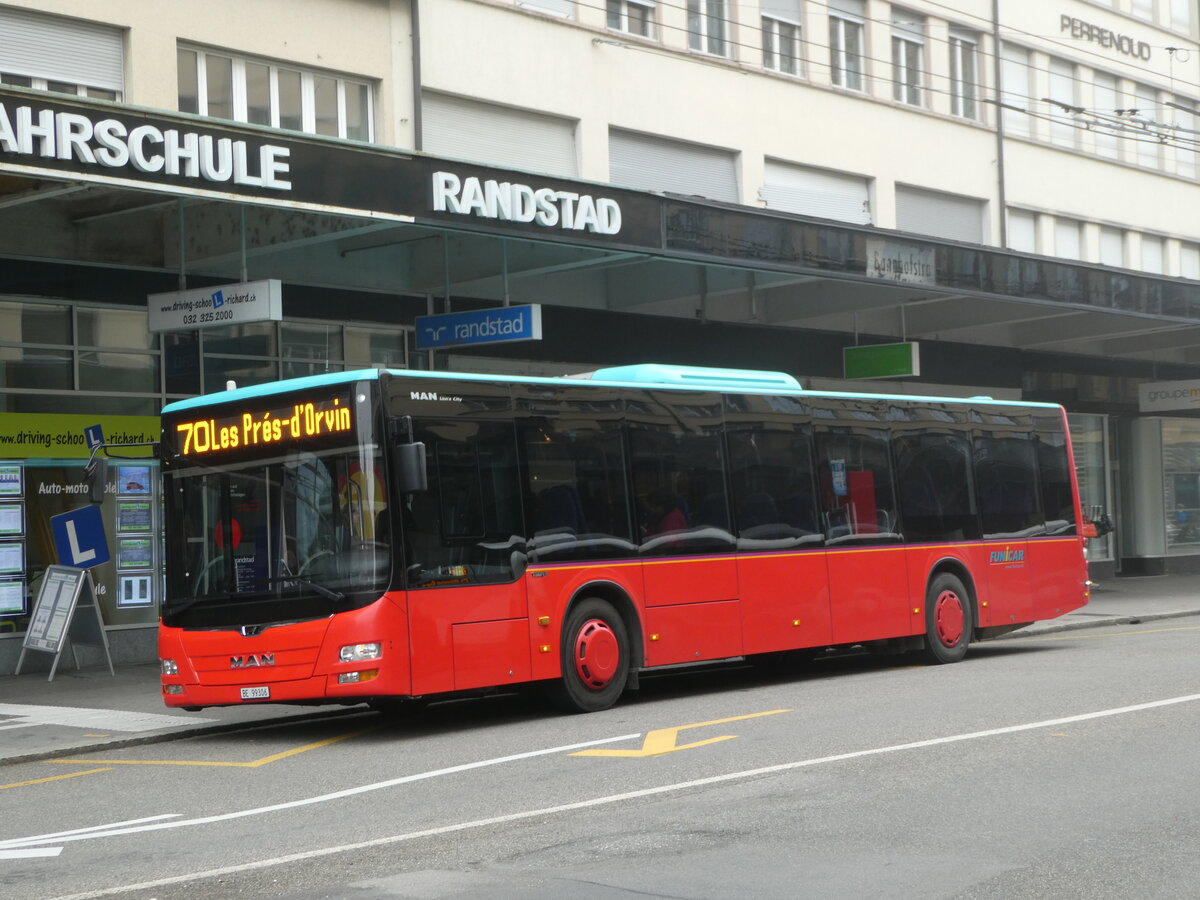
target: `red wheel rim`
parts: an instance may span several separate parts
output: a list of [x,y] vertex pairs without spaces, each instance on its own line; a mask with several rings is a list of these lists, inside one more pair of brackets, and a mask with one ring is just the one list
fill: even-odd
[[965,617],[963,603],[957,593],[951,590],[945,590],[940,593],[935,602],[934,611],[936,635],[945,647],[955,647],[959,642],[963,634]]
[[620,661],[620,646],[616,635],[606,621],[598,619],[591,619],[584,623],[577,634],[573,648],[573,659],[576,672],[583,684],[595,690],[600,690],[610,683],[618,670]]

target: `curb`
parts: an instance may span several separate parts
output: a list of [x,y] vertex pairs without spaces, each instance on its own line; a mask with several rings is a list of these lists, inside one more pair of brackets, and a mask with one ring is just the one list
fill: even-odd
[[1200,608],[1180,611],[1134,615],[1112,616],[1085,621],[1054,623],[1038,627],[1033,630],[1022,629],[991,639],[993,641],[1017,640],[1043,634],[1055,633],[1115,625],[1135,625],[1158,620],[1196,616],[1200,615]]
[[370,711],[366,706],[331,710],[327,712],[280,716],[237,723],[219,723],[162,729],[129,737],[68,746],[0,758],[0,767],[57,758],[66,755],[77,755],[161,743],[183,738],[241,731],[288,724],[323,720],[366,713]]

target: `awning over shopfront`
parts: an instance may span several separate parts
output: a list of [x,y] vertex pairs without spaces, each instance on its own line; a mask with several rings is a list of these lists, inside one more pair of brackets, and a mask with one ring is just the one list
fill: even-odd
[[[1192,377],[1191,365],[1200,365],[1200,284],[1194,282],[682,197],[478,166],[471,163],[248,126],[215,124],[208,119],[6,87],[0,91],[0,257],[29,263],[114,268],[220,281],[276,278],[289,285],[347,289],[387,298],[406,297],[438,313],[478,304],[524,303],[844,333],[875,340],[941,341],[1175,366],[1170,377]],[[0,293],[29,290],[25,272],[11,282],[0,273]]]

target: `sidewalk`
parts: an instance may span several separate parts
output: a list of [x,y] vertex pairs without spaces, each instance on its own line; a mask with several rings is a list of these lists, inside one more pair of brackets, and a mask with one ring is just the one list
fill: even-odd
[[[248,726],[342,714],[348,709],[340,706],[312,707],[269,704],[204,709],[196,714],[168,708],[161,702],[158,667],[154,665],[119,666],[114,677],[103,667],[58,672],[50,683],[45,672],[0,677],[0,765],[162,741],[182,736],[221,732]],[[1115,624],[1136,624],[1162,619],[1200,615],[1200,575],[1108,579],[1094,587],[1090,605],[1059,618],[1026,627],[1005,637],[1013,638]]]

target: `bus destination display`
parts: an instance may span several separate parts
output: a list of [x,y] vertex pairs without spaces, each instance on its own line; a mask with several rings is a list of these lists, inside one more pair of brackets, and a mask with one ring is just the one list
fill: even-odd
[[323,400],[303,402],[267,409],[245,410],[228,416],[180,421],[174,423],[178,452],[184,456],[198,456],[227,451],[280,445],[339,434],[352,433],[354,426],[350,404],[342,396]]

